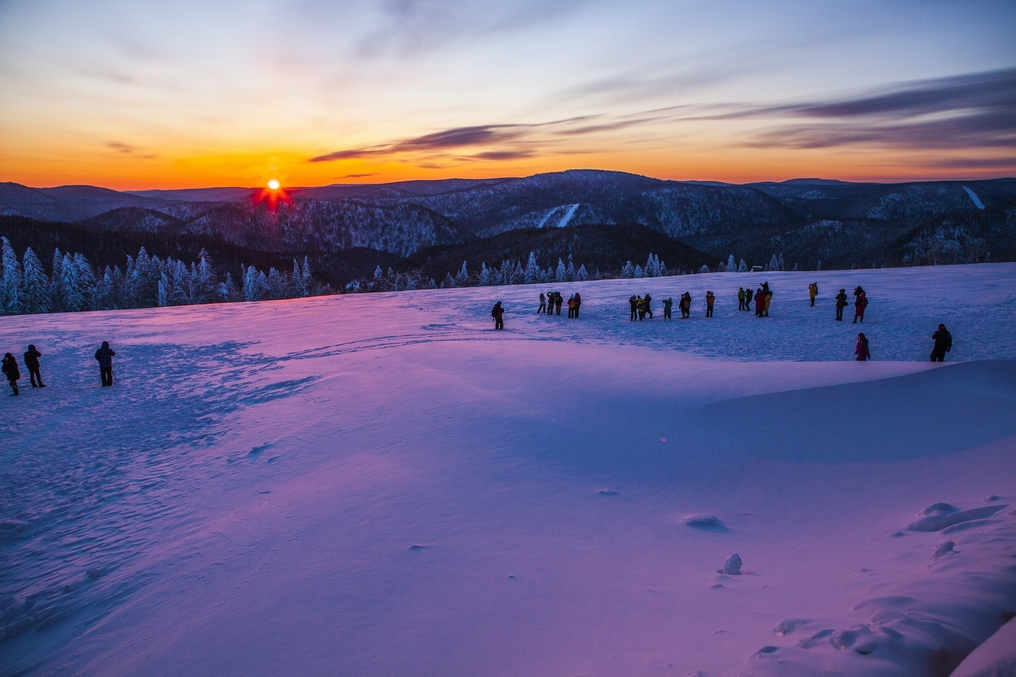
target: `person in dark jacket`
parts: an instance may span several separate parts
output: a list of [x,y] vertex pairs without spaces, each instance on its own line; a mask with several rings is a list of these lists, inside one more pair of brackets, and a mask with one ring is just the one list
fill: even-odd
[[715,296],[712,291],[707,291],[706,296],[706,317],[712,317],[715,299]]
[[34,345],[29,345],[27,350],[24,354],[24,359],[25,365],[28,370],[32,387],[46,387],[41,378],[39,358],[41,354]]
[[754,297],[755,303],[755,315],[758,317],[763,317],[765,301],[765,293],[761,287],[756,290]]
[[4,356],[0,370],[5,376],[13,391],[12,396],[20,395],[17,382],[20,378],[20,371],[15,358],[12,354],[8,352]]
[[857,323],[859,319],[862,324],[863,321],[865,309],[868,304],[865,291],[859,286],[853,292],[855,299],[855,315],[852,323]]
[[499,301],[492,307],[491,315],[495,322],[495,330],[504,330],[503,318],[504,310],[501,302]]
[[113,386],[112,357],[117,354],[110,347],[108,341],[103,341],[100,348],[95,352],[95,359],[100,363],[100,374],[102,386]]
[[944,362],[945,353],[951,351],[952,339],[950,332],[946,328],[944,324],[939,324],[937,330],[932,336],[935,342],[930,358],[932,362]]
[[563,295],[558,292],[555,292],[555,303],[556,315],[560,316],[562,306],[564,301],[563,300]]
[[671,296],[663,300],[664,318],[666,320],[672,320],[672,308],[673,300]]
[[863,333],[859,333],[857,336],[857,343],[855,348],[856,361],[866,361],[871,359],[871,356],[867,339]]
[[574,317],[577,318],[579,317],[579,313],[582,301],[580,293],[576,292],[574,296],[575,302]]
[[547,307],[546,298],[542,291],[539,296],[539,306],[537,314],[541,314],[547,311]]
[[652,298],[648,292],[644,297],[644,301],[645,311],[651,320],[653,318],[653,314],[651,306]]
[[836,304],[836,321],[842,321],[844,308],[848,305],[848,298],[844,289],[841,288],[835,298]]
[[690,318],[690,311],[692,300],[690,292],[684,292],[680,298],[679,303],[679,308],[681,312],[681,318],[686,319]]
[[638,298],[636,295],[632,295],[629,299],[630,307],[630,321],[634,321],[637,319],[638,307]]

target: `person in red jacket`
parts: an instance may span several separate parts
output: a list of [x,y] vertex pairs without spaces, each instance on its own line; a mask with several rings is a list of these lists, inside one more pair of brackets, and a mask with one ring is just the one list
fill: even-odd
[[853,292],[855,299],[855,315],[852,323],[857,323],[859,319],[863,323],[865,309],[868,303],[866,296],[866,292],[859,286]]
[[857,336],[857,343],[855,349],[856,361],[867,361],[871,359],[871,356],[867,339],[863,333],[859,333]]

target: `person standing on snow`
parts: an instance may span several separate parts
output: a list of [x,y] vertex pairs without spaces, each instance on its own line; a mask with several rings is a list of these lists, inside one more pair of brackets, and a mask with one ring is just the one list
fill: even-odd
[[684,292],[681,297],[679,303],[679,307],[681,311],[681,319],[686,319],[690,318],[691,296],[689,292]]
[[546,312],[547,308],[546,299],[545,295],[541,292],[539,296],[539,306],[537,314],[541,314]]
[[817,283],[812,282],[808,287],[810,300],[810,307],[814,307],[816,298],[818,293],[818,287]]
[[563,295],[558,292],[555,292],[555,296],[554,300],[556,311],[556,315],[560,316],[563,302]]
[[672,320],[672,308],[673,300],[671,296],[663,300],[664,318],[666,320]]
[[491,313],[491,315],[495,322],[495,330],[503,330],[504,326],[503,321],[504,310],[501,302],[497,301],[493,307]]
[[20,379],[20,371],[15,358],[9,351],[5,355],[2,361],[2,367],[0,369],[7,379],[13,391],[12,396],[19,396],[19,390],[17,381]]
[[41,354],[34,345],[29,344],[27,351],[24,354],[24,361],[30,375],[31,387],[46,387],[41,378],[39,358]]
[[647,293],[644,297],[645,311],[651,320],[653,317],[653,313],[651,307],[652,297]]
[[769,316],[769,312],[771,301],[773,294],[771,290],[767,289],[765,290],[764,307],[764,316],[767,317]]
[[575,317],[575,311],[576,307],[575,302],[575,296],[573,293],[568,300],[568,318],[571,319]]
[[745,309],[745,304],[746,296],[745,291],[743,287],[739,287],[739,290],[737,296],[739,303],[738,310],[740,311]]
[[848,305],[848,298],[844,289],[841,288],[835,298],[836,304],[836,321],[842,321],[844,308]]
[[755,305],[755,314],[758,318],[763,316],[765,301],[765,293],[761,287],[757,289],[754,297]]
[[706,296],[706,317],[712,317],[715,299],[715,296],[712,291],[707,291]]
[[574,317],[577,318],[579,317],[579,312],[582,301],[581,298],[580,293],[576,292],[574,295],[575,301],[575,310]]
[[95,352],[95,359],[100,363],[100,377],[102,386],[113,386],[112,357],[117,354],[110,347],[108,341],[103,341],[100,348]]
[[634,294],[629,298],[630,308],[630,321],[634,321],[637,319],[638,305],[638,299]]
[[855,315],[852,323],[857,323],[859,319],[863,323],[865,309],[868,303],[866,296],[866,292],[859,286],[857,286],[853,293],[855,297]]
[[857,336],[857,343],[855,347],[856,361],[866,361],[871,359],[870,349],[869,351],[868,341],[863,333],[859,333]]
[[939,324],[937,330],[932,336],[935,342],[930,358],[932,362],[944,362],[945,353],[951,351],[952,339],[950,332],[946,328],[944,324]]

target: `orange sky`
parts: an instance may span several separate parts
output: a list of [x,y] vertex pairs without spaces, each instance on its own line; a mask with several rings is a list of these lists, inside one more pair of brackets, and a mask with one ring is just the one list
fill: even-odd
[[1016,49],[1009,30],[1016,24],[1016,5],[1010,2],[790,2],[713,4],[697,2],[526,0],[511,2],[296,3],[265,0],[251,13],[184,1],[163,6],[104,0],[84,4],[61,0],[0,2],[0,179],[36,186],[84,183],[119,189],[258,186],[275,177],[288,186],[466,177],[518,176],[575,168],[613,169],[669,179],[741,182],[813,177],[876,181],[986,178],[1016,175]]

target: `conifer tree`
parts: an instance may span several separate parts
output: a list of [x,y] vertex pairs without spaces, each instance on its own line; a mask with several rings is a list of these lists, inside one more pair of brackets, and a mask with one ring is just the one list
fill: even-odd
[[22,295],[23,313],[44,313],[49,311],[50,305],[50,295],[49,282],[41,263],[30,246],[26,251],[23,260],[23,278]]
[[0,312],[12,315],[22,313],[22,301],[21,297],[22,281],[21,267],[16,254],[8,238],[5,236],[0,239],[0,249],[2,249],[2,278],[0,278]]

